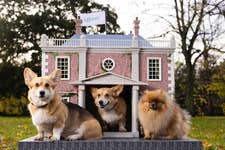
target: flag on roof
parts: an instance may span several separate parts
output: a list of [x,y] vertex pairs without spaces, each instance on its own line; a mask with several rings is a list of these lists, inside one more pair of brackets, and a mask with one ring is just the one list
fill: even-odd
[[81,26],[89,26],[96,25],[105,24],[106,22],[105,11],[98,11],[100,12],[86,13],[78,13],[78,17],[79,15],[81,20],[82,18],[82,22]]

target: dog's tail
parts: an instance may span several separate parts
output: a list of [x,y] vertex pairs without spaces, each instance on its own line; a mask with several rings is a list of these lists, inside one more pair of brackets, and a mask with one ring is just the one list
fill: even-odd
[[191,116],[186,110],[182,110],[183,114],[183,125],[184,137],[182,138],[187,138],[187,134],[188,134],[191,128]]

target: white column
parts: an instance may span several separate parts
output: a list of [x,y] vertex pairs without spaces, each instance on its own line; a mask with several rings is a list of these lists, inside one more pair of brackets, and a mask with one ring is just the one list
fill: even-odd
[[[85,35],[81,35],[80,39],[79,56],[79,81],[81,81],[85,79],[86,77],[86,58],[87,53],[86,40]],[[84,108],[85,108],[85,85],[79,85],[78,88],[78,105],[79,105]]]
[[173,53],[169,53],[168,56],[167,60],[168,58],[168,83],[169,81],[168,86],[169,89],[168,92],[171,97],[174,97],[175,91],[175,84],[174,69],[174,58]]
[[132,49],[132,71],[131,75],[133,80],[138,81],[139,81],[139,51],[141,50],[137,49]]
[[42,51],[41,67],[41,75],[44,76],[45,76],[48,71],[46,67],[47,67],[48,63],[47,65],[48,54],[47,56],[45,52],[43,52],[43,47],[48,47],[48,45],[49,39],[47,35],[43,34],[41,36],[40,46]]
[[85,85],[79,85],[78,88],[78,105],[84,108],[85,108]]
[[138,108],[137,104],[138,106],[138,98],[139,98],[138,96],[139,86],[133,86],[132,89],[132,132],[134,137],[138,137],[139,136],[137,122],[138,116],[137,118],[138,114],[136,113],[138,113],[137,108],[138,110],[137,106]]
[[45,52],[42,52],[41,65],[41,75],[44,76],[45,76],[45,54],[46,56]]
[[133,80],[138,81],[139,81],[139,55],[140,49],[138,47],[138,40],[137,36],[134,35],[132,38],[132,46],[131,44],[132,51],[131,49],[132,53],[132,69],[131,76]]
[[79,52],[79,81],[80,81],[86,78],[86,50]]
[[41,65],[41,75],[43,76],[47,75],[48,71],[48,54],[45,54],[47,53],[42,51]]
[[79,81],[80,81],[86,78],[86,60],[87,50],[86,39],[85,35],[81,35],[80,38],[80,46],[79,51],[80,49],[79,56]]

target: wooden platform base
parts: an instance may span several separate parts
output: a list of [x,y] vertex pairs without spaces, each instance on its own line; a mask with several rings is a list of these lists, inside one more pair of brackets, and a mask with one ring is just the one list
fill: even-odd
[[45,142],[35,141],[31,138],[27,139],[26,139],[19,142],[18,145],[19,150],[203,150],[201,141],[196,140],[192,139],[182,140],[146,140],[138,138],[107,138],[100,140],[89,140],[67,141]]

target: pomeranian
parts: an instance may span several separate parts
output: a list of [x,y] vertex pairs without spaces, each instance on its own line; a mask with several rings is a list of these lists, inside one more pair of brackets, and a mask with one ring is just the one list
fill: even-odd
[[[123,86],[122,85],[118,85],[110,88],[91,88],[91,92],[94,99],[95,104],[98,108],[98,111],[103,120],[109,125],[119,125],[119,131],[121,132],[125,132],[127,131],[125,127],[126,125],[126,116],[127,106],[124,99],[120,95],[123,90]],[[103,127],[103,128],[107,130],[107,127]]]
[[187,135],[190,128],[190,116],[186,111],[181,109],[169,95],[165,92],[161,90],[157,90],[153,91],[145,91],[138,104],[138,114],[140,123],[144,131],[144,138],[147,139],[181,139],[186,138]]
[[87,139],[100,139],[102,136],[102,130],[99,122],[88,112],[84,109],[76,105],[71,103],[67,105],[63,103],[60,96],[54,90],[56,86],[58,81],[60,80],[61,74],[59,70],[53,71],[49,76],[39,77],[29,68],[25,68],[24,73],[25,84],[27,85],[29,89],[28,94],[28,98],[30,102],[28,105],[28,108],[31,114],[33,123],[37,128],[38,132],[38,135],[34,137],[34,140],[42,140],[51,141],[60,140],[60,138],[64,138],[68,140]]

